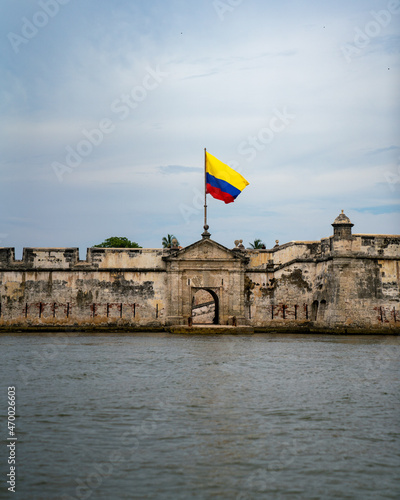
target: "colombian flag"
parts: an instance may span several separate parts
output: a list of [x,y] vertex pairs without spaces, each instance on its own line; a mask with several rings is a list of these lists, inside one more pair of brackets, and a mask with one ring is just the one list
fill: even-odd
[[249,184],[247,180],[237,172],[213,156],[206,152],[206,192],[210,194],[215,198],[223,201],[227,204],[233,202],[245,187]]

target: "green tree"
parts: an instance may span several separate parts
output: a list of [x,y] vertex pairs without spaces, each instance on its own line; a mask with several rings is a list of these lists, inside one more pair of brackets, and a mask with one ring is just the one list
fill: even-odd
[[248,248],[255,249],[265,249],[265,245],[262,241],[261,239],[255,239],[253,243],[249,243],[250,247]]
[[163,248],[171,248],[173,245],[173,240],[177,240],[176,241],[174,246],[179,246],[179,242],[175,236],[173,235],[168,234],[167,236],[162,238],[162,242]]
[[104,242],[100,244],[94,245],[94,247],[107,248],[143,248],[137,243],[129,240],[128,238],[124,237],[118,237],[115,236],[107,238]]

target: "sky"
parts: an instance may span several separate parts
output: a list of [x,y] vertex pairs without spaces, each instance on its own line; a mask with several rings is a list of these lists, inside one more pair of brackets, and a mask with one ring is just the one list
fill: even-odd
[[268,248],[294,240],[319,240],[332,234],[331,224],[343,208],[354,224],[353,233],[399,234],[400,223],[400,0],[301,0],[283,0],[276,2],[256,0],[2,0],[0,20],[0,247],[15,247],[17,258],[21,258],[23,247],[79,247],[82,260],[87,248],[113,236],[124,236],[148,248],[160,248],[163,236],[173,233],[184,247],[202,238],[204,219],[204,149],[242,174],[250,182],[234,203],[226,204],[207,195],[210,238],[232,249],[236,239],[242,239],[246,247],[258,237]]

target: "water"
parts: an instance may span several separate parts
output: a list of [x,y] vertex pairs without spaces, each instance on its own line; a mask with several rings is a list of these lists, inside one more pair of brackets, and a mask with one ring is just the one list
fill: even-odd
[[[1,362],[0,405],[2,417],[0,461],[0,498],[31,499],[234,499],[400,499],[400,467],[399,337],[358,337],[311,335],[177,336],[166,334],[110,335],[78,335],[0,336]],[[17,386],[17,492],[13,495],[6,490],[7,456],[6,394],[8,386]]]

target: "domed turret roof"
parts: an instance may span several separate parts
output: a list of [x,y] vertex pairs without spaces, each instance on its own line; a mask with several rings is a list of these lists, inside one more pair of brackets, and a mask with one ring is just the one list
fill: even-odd
[[335,219],[333,224],[331,225],[336,225],[340,224],[345,225],[353,225],[348,217],[345,215],[343,209],[337,218]]

